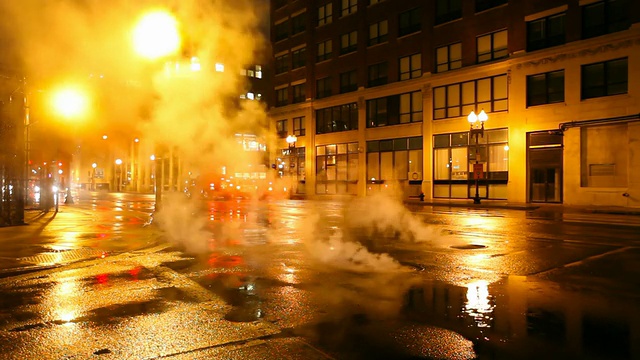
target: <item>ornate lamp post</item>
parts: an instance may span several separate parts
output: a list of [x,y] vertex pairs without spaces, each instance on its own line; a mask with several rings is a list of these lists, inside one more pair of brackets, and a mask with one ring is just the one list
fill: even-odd
[[475,137],[475,163],[473,167],[473,171],[475,183],[475,191],[474,204],[480,204],[479,187],[479,179],[483,177],[483,165],[478,162],[479,154],[478,137],[481,136],[483,137],[484,131],[484,124],[488,119],[488,117],[484,110],[480,110],[482,111],[477,115],[473,111],[469,114],[467,119],[470,124],[470,135]]
[[91,185],[90,190],[92,191],[96,191],[96,173],[97,163],[93,162],[91,166],[92,166]]
[[119,158],[115,160],[115,164],[117,165],[116,172],[116,179],[117,183],[116,184],[117,192],[120,192],[121,190],[121,184],[122,184],[121,180],[122,174],[122,165],[123,161]]
[[297,182],[297,175],[295,181],[293,176],[293,172],[295,165],[296,155],[296,145],[297,137],[294,135],[287,135],[286,142],[288,143],[289,155],[290,161],[289,159],[289,164],[290,182],[291,180],[290,189],[290,198],[293,194],[294,181]]

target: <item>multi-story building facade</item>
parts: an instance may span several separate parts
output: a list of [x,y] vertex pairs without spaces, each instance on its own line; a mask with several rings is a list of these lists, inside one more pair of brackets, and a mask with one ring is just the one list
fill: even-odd
[[[476,177],[480,198],[521,202],[544,202],[580,205],[640,206],[640,82],[632,80],[640,78],[640,2],[627,0],[512,1],[504,0],[452,1],[448,0],[272,0],[271,35],[274,58],[274,99],[269,114],[280,141],[274,156],[290,155],[299,191],[311,197],[333,194],[363,195],[390,188],[402,189],[405,197],[423,192],[427,199],[465,199],[474,197]],[[471,131],[467,115],[484,111],[489,116],[481,131]],[[294,149],[284,139],[292,133],[297,136]]]

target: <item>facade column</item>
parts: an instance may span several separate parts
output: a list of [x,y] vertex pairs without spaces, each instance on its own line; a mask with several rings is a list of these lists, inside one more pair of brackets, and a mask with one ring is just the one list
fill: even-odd
[[366,136],[365,137],[366,129],[366,102],[363,97],[359,97],[357,102],[358,110],[358,178],[357,193],[358,197],[363,197],[367,195],[367,167]]
[[422,132],[423,140],[423,155],[422,178],[423,179],[421,189],[424,194],[426,199],[433,199],[433,116],[432,91],[431,84],[429,83],[424,85],[422,89],[423,101],[423,128]]

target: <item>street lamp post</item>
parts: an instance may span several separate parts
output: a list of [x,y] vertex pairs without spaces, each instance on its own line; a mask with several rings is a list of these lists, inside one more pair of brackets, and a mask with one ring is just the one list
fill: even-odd
[[[290,185],[290,197],[294,196],[293,195],[293,191],[294,181],[293,173],[295,165],[296,148],[296,144],[297,138],[295,135],[287,135],[286,142],[288,143],[289,157],[290,158],[289,163]],[[297,182],[297,175],[296,177],[295,182]]]
[[479,193],[479,179],[483,177],[483,165],[479,163],[479,149],[478,140],[479,136],[483,137],[484,131],[484,124],[488,119],[488,117],[484,110],[480,110],[482,111],[477,115],[473,111],[469,114],[467,119],[470,124],[470,135],[475,137],[475,163],[473,167],[473,171],[475,183],[475,191],[474,204],[481,204]]
[[93,162],[91,166],[92,166],[91,185],[90,191],[96,191],[96,173],[97,163]]
[[117,183],[116,188],[117,186],[117,192],[119,192],[121,191],[121,187],[122,167],[122,160],[118,158],[118,159],[115,160],[115,164],[119,167],[116,168],[116,179]]

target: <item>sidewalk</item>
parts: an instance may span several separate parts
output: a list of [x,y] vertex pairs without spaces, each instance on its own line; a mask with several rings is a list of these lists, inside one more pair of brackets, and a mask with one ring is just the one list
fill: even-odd
[[640,208],[615,207],[607,206],[573,206],[561,204],[541,203],[518,203],[496,200],[482,200],[480,204],[474,204],[472,199],[452,200],[433,200],[435,199],[421,201],[418,199],[409,199],[404,201],[406,204],[417,205],[443,207],[460,207],[472,209],[506,209],[530,211],[539,210],[537,209],[567,213],[602,214],[629,215],[632,216],[640,216]]

